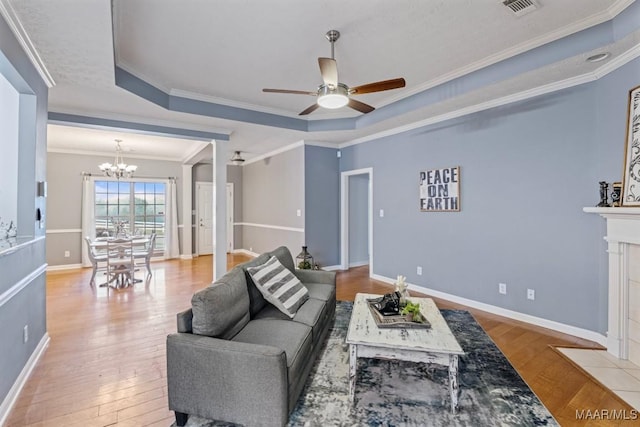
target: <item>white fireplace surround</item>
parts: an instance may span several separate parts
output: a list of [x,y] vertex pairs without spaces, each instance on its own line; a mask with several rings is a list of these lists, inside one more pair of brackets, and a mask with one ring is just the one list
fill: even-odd
[[607,223],[605,240],[608,244],[608,257],[609,263],[608,282],[608,318],[607,351],[620,359],[628,359],[636,364],[640,364],[640,346],[637,342],[640,336],[640,324],[636,321],[640,301],[633,302],[634,298],[630,298],[630,294],[636,294],[639,287],[640,263],[638,256],[640,252],[640,208],[620,207],[604,208],[583,208],[584,212],[598,214],[605,218]]

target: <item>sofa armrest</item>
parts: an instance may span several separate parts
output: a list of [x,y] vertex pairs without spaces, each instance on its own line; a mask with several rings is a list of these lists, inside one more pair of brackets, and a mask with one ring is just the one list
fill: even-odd
[[270,346],[230,341],[216,338],[183,333],[174,333],[167,336],[167,372],[169,409],[188,414],[196,414],[205,418],[223,420],[248,425],[285,425],[288,419],[288,378],[285,352],[283,350]]
[[299,280],[304,283],[319,283],[333,285],[335,288],[336,284],[336,273],[331,271],[315,270],[299,269],[295,269],[294,273]]

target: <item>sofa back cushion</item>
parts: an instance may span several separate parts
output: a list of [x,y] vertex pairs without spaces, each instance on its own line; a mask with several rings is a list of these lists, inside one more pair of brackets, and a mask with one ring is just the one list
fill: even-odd
[[268,255],[278,257],[279,262],[288,269],[293,272],[295,269],[295,267],[292,255],[287,247],[281,246],[276,249],[268,253]]
[[247,269],[258,289],[263,295],[266,300],[272,304],[282,312],[291,318],[294,317],[298,309],[308,298],[309,293],[307,289],[291,271],[282,265],[277,257],[273,256],[264,264]]
[[193,316],[192,323],[192,330],[194,334],[203,335],[225,339],[229,339],[236,335],[249,321],[249,298],[244,271],[239,268],[234,268],[210,286],[195,293],[191,299]]
[[265,263],[269,258],[269,254],[262,254],[257,257],[247,262],[241,264],[236,267],[239,268],[244,272],[247,289],[250,303],[249,310],[252,319],[255,315],[255,314],[262,310],[266,303],[266,301],[261,293],[257,288],[246,268],[254,267]]

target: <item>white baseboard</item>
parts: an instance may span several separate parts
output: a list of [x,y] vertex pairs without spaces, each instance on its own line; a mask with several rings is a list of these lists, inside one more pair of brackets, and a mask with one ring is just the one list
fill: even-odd
[[4,400],[0,405],[0,426],[4,425],[13,406],[17,400],[20,393],[38,362],[46,349],[50,341],[49,333],[45,333],[32,354],[8,393]]
[[244,254],[249,256],[256,257],[260,255],[260,254],[244,249],[234,249],[232,252],[232,253],[237,254]]
[[55,265],[49,265],[47,266],[47,270],[48,272],[57,271],[62,271],[67,270],[78,269],[83,268],[82,263],[77,263],[79,264],[75,264]]
[[193,255],[194,254],[182,254],[181,256],[180,254],[180,259],[185,260],[190,260],[194,258]]
[[350,262],[349,264],[349,268],[358,267],[366,265],[369,265],[369,261],[367,259],[366,261]]
[[329,266],[323,266],[322,265],[321,270],[330,271],[342,270],[342,266],[340,265],[333,265]]
[[[596,332],[531,315],[480,302],[435,290],[412,284],[408,284],[410,290],[411,290],[456,303],[487,312],[534,325],[574,336],[592,341],[606,347],[607,343],[606,336]],[[373,274],[371,278],[390,284],[394,284],[395,280],[381,275]]]

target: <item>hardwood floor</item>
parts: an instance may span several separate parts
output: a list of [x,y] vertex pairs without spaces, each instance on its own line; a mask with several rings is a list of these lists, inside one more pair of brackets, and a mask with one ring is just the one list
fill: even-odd
[[[169,426],[174,419],[167,406],[165,339],[167,334],[175,331],[175,313],[189,307],[191,294],[209,283],[212,276],[212,257],[200,257],[193,260],[176,260],[152,263],[153,277],[146,283],[136,284],[134,288],[107,292],[104,288],[93,289],[88,285],[91,269],[47,273],[47,328],[52,341],[21,393],[7,421],[7,426]],[[475,317],[562,426],[596,426],[633,425],[634,421],[576,420],[576,410],[625,410],[631,415],[631,408],[572,365],[549,346],[556,345],[598,347],[595,343],[469,308]],[[361,267],[338,273],[337,295],[339,300],[352,300],[357,292],[385,293],[390,291],[389,285],[369,279],[367,267]],[[228,255],[228,268],[249,258],[243,255]],[[435,299],[440,308],[469,309],[463,306]]]

